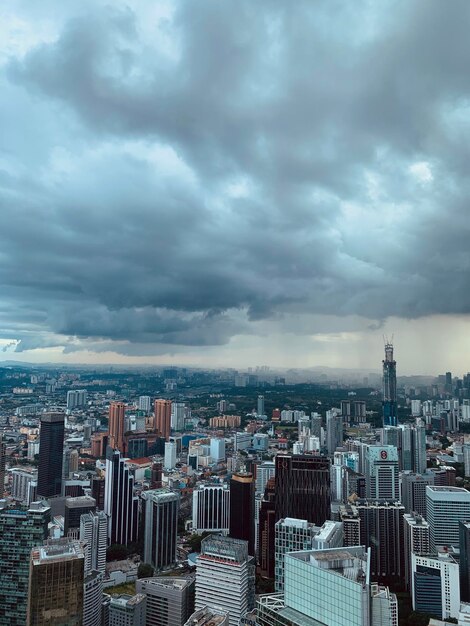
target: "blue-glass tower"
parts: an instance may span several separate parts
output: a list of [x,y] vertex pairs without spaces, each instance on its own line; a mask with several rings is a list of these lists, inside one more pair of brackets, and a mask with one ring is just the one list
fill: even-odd
[[393,357],[393,344],[388,341],[385,345],[385,358],[383,361],[383,426],[397,426],[397,395],[396,372],[396,362]]

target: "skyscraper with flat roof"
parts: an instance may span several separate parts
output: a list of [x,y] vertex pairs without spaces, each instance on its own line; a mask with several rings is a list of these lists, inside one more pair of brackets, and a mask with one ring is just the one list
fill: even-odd
[[134,494],[134,479],[125,460],[119,451],[108,446],[106,454],[106,469],[105,488],[104,511],[108,519],[108,543],[113,544],[117,543],[126,545],[137,540],[138,532],[138,499]]
[[177,538],[179,503],[179,495],[168,489],[159,489],[141,492],[142,504],[142,517],[144,529],[144,549],[143,556],[145,562],[150,564],[157,570],[174,566],[176,562]]
[[459,546],[460,539],[459,534],[459,522],[470,519],[470,492],[463,488],[431,485],[426,487],[426,500],[427,518],[430,528],[430,543],[431,551],[436,552],[437,548],[443,546]]
[[183,626],[194,611],[194,605],[195,583],[194,578],[158,577],[153,578],[147,578],[136,580],[136,593],[145,594],[147,598],[147,604],[146,608],[147,618],[146,626]]
[[155,418],[154,423],[155,430],[160,436],[165,438],[166,441],[169,441],[171,430],[171,400],[161,399],[156,399],[154,403],[154,414]]
[[125,420],[125,413],[126,405],[122,402],[111,402],[109,410],[108,444],[111,448],[119,450],[122,454],[124,451],[124,442]]
[[230,482],[230,517],[229,534],[232,538],[248,541],[248,553],[254,557],[255,552],[254,545],[254,503],[255,486],[253,474],[245,472],[239,472],[232,475]]
[[27,620],[27,626],[81,626],[83,621],[84,579],[84,552],[80,542],[67,539],[50,540],[42,546],[35,547],[31,552],[29,582]]
[[0,509],[0,626],[25,626],[26,618],[29,577],[29,561],[32,548],[43,543],[48,535],[48,524],[51,518],[50,513],[50,507],[43,502],[35,502],[28,508],[12,508]]
[[230,491],[229,486],[225,483],[201,483],[194,488],[193,493],[192,522],[193,531],[200,533],[205,531],[214,532],[218,532],[227,535],[229,531],[230,511]]
[[381,446],[371,445],[367,447],[365,462],[366,490],[366,495],[367,499],[396,501],[399,500],[399,486],[398,455],[397,448],[393,446]]
[[45,413],[41,415],[40,424],[40,442],[38,472],[38,478],[37,493],[39,497],[47,498],[61,495],[62,487],[63,450],[64,438],[64,420],[65,418],[63,413]]
[[93,569],[103,573],[105,572],[106,560],[107,541],[108,523],[106,515],[103,511],[91,511],[81,515],[79,536],[80,540],[85,545],[85,573],[89,572]]

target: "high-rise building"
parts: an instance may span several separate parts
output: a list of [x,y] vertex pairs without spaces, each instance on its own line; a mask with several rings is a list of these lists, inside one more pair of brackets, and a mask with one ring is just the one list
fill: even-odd
[[132,596],[127,594],[123,594],[111,597],[108,608],[108,613],[109,619],[108,626],[146,626],[146,596],[143,594],[136,594]]
[[421,515],[412,513],[403,515],[404,527],[404,554],[405,576],[405,582],[408,589],[411,589],[411,579],[412,575],[411,558],[412,553],[423,555],[428,555],[430,551],[430,530],[429,525],[425,519],[423,519]]
[[343,525],[343,538],[344,546],[353,546],[360,545],[361,537],[361,520],[358,509],[353,505],[348,504],[344,505],[341,505],[339,509],[339,514],[340,520]]
[[256,494],[264,494],[265,489],[267,483],[269,479],[275,477],[275,463],[272,461],[264,461],[256,466],[255,491]]
[[61,413],[45,413],[41,415],[40,426],[40,442],[38,472],[38,481],[37,492],[40,497],[47,498],[61,495],[62,485],[63,448],[64,438],[64,415]]
[[358,499],[355,504],[360,520],[360,543],[371,548],[371,574],[376,581],[394,579],[398,581],[403,579],[404,573],[403,521],[404,509],[400,502],[388,501],[372,501]]
[[229,626],[229,613],[219,608],[214,608],[207,606],[205,606],[192,614],[187,621],[184,626]]
[[213,462],[217,463],[221,461],[225,460],[225,440],[222,438],[210,438],[210,455]]
[[67,409],[72,410],[79,407],[85,406],[87,401],[87,389],[81,389],[79,390],[69,390],[67,393]]
[[142,506],[143,537],[144,541],[143,557],[145,562],[151,564],[157,571],[174,566],[176,562],[177,538],[179,503],[179,495],[167,489],[159,489],[141,492]]
[[458,617],[460,606],[459,565],[449,552],[441,552],[431,555],[419,555],[412,552],[412,588],[411,593],[413,610],[424,613],[445,620]]
[[320,456],[298,455],[283,455],[279,454],[275,457],[276,469],[276,498],[275,502],[276,512],[276,520],[288,517],[306,520],[320,526],[330,517],[330,505],[331,501],[330,488],[330,459]]
[[178,403],[172,403],[171,408],[171,428],[176,431],[180,431],[184,430],[185,424],[186,411],[186,407],[185,403],[176,402]]
[[460,578],[460,594],[462,602],[470,602],[470,520],[463,520],[459,522],[459,552],[460,556],[459,560]]
[[366,489],[366,497],[369,499],[394,501],[399,500],[399,487],[398,454],[397,449],[393,446],[380,446],[370,445],[367,449],[365,463]]
[[85,555],[85,573],[95,570],[104,573],[106,564],[107,535],[108,529],[108,521],[104,511],[99,511],[95,512],[91,511],[81,515],[79,536],[80,540],[84,545]]
[[371,626],[398,626],[398,601],[396,595],[390,592],[388,587],[382,586],[372,582],[371,587]]
[[254,582],[255,574],[253,557],[248,555],[248,545],[246,541],[220,536],[209,536],[202,541],[201,552],[197,559],[196,572],[196,587],[195,608],[197,612],[207,606],[212,607],[222,607],[229,612],[229,626],[239,626],[239,622],[254,606]]
[[6,453],[6,445],[3,439],[3,434],[0,434],[0,499],[3,498],[3,495],[5,487],[5,475]]
[[27,618],[27,626],[80,626],[83,622],[84,578],[84,553],[80,542],[67,539],[49,540],[45,545],[33,548],[31,553],[29,583]]
[[11,495],[13,499],[23,504],[28,505],[35,500],[37,484],[37,470],[14,468],[11,471],[12,482],[11,489]]
[[108,446],[106,454],[106,467],[105,490],[104,511],[108,519],[108,540],[110,544],[128,544],[136,541],[138,534],[138,499],[134,494],[134,479],[125,460],[121,456],[119,451]]
[[401,501],[405,508],[406,513],[416,512],[426,519],[426,486],[434,484],[434,472],[427,471],[423,474],[418,474],[411,472],[405,471],[400,474],[401,488]]
[[146,606],[146,626],[183,626],[194,611],[195,582],[193,578],[160,577],[156,578],[147,578],[136,580],[136,593],[145,595],[147,599]]
[[103,596],[103,581],[104,573],[96,570],[92,570],[87,573],[85,570],[83,598],[83,611],[82,626],[102,626],[102,617],[101,613]]
[[29,577],[29,559],[32,548],[43,543],[48,535],[48,524],[50,520],[50,507],[43,502],[36,502],[31,504],[30,508],[9,508],[0,509],[0,626],[25,626],[26,618]]
[[434,552],[441,546],[459,546],[459,522],[470,518],[470,492],[463,488],[433,485],[426,487],[426,498],[427,520],[430,527],[430,537],[431,551]]
[[326,415],[326,434],[327,450],[329,455],[333,455],[336,449],[342,445],[343,437],[343,419],[341,415],[336,414],[335,410],[329,410]]
[[151,409],[151,400],[150,396],[139,396],[138,405],[139,410],[144,412],[147,416],[150,413]]
[[253,473],[240,472],[232,475],[230,482],[230,511],[229,534],[233,539],[245,540],[248,544],[248,552],[250,556],[255,556],[254,535],[254,498],[255,488]]
[[275,574],[275,479],[274,476],[267,481],[264,493],[260,503],[259,514],[259,519],[258,542],[257,551],[260,575],[267,578],[274,578]]
[[397,393],[396,370],[396,362],[393,356],[393,343],[387,342],[385,346],[385,358],[382,363],[383,363],[383,422],[384,426],[397,426],[398,422],[397,415]]
[[193,531],[200,533],[205,532],[217,532],[227,535],[229,531],[230,511],[230,493],[229,486],[225,483],[200,483],[193,489],[192,526]]
[[66,498],[65,503],[64,528],[64,535],[66,536],[75,531],[78,538],[80,526],[80,519],[82,515],[91,511],[96,511],[96,501],[90,496],[79,496],[77,497],[70,497]]
[[313,547],[313,538],[320,528],[305,520],[289,518],[285,518],[278,521],[275,525],[275,588],[276,592],[284,592],[285,553],[290,552],[309,550]]
[[175,468],[177,460],[176,447],[176,443],[173,441],[166,441],[165,443],[164,462],[164,466],[166,470],[170,470]]
[[160,436],[165,438],[168,442],[171,432],[171,401],[163,399],[156,399],[154,405],[155,423],[154,421],[155,430]]
[[111,402],[109,410],[108,440],[108,444],[111,448],[119,450],[122,454],[124,450],[125,414],[126,406],[123,402]]
[[265,414],[265,399],[263,395],[258,395],[257,402],[257,415],[260,416],[264,416]]

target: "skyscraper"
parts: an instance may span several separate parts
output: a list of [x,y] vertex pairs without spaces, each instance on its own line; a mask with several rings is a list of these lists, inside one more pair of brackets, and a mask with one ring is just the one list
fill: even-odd
[[166,470],[170,470],[175,468],[177,459],[176,450],[176,443],[173,441],[166,441],[165,443],[164,462],[164,466]]
[[412,570],[412,588],[411,593],[413,610],[424,613],[445,620],[458,617],[460,606],[459,565],[448,551],[430,555],[420,555],[413,553],[411,558]]
[[332,456],[337,448],[342,445],[343,437],[343,416],[336,414],[335,410],[329,410],[326,415],[326,442],[328,454]]
[[404,548],[405,582],[408,589],[411,589],[411,579],[412,575],[411,558],[412,553],[423,555],[429,554],[430,548],[430,531],[429,524],[419,514],[405,514],[403,518],[404,524]]
[[397,394],[396,371],[396,362],[393,357],[393,344],[388,341],[385,345],[385,358],[382,363],[383,363],[383,422],[384,426],[397,426]]
[[265,399],[263,395],[258,395],[257,402],[257,414],[258,416],[265,415]]
[[427,520],[430,527],[430,537],[431,551],[435,552],[438,547],[451,545],[459,547],[459,522],[470,519],[470,492],[463,488],[433,485],[435,486],[426,486],[426,498]]
[[232,475],[230,482],[230,517],[229,534],[231,538],[248,541],[248,552],[250,556],[255,556],[254,535],[254,485],[254,478],[252,473],[239,472]]
[[154,408],[155,419],[154,423],[155,431],[167,441],[168,441],[171,433],[171,400],[159,399],[155,399]]
[[136,541],[138,533],[138,499],[134,494],[134,478],[130,472],[127,464],[119,451],[108,447],[106,454],[106,470],[104,511],[108,519],[108,540],[110,544],[128,544]]
[[145,562],[151,564],[157,571],[175,565],[176,561],[178,519],[179,505],[179,495],[167,489],[159,489],[141,492],[142,504],[142,516],[144,539],[143,557]]
[[280,455],[275,456],[276,470],[276,493],[275,498],[276,520],[287,517],[303,519],[320,526],[330,517],[330,506],[331,502],[330,487],[330,460],[326,457],[303,455]]
[[138,593],[132,596],[125,594],[114,596],[110,599],[108,610],[109,619],[108,626],[145,626],[146,622],[146,595]]
[[120,452],[124,452],[124,442],[125,420],[125,413],[126,405],[122,402],[111,402],[109,410],[109,424],[108,429],[109,433],[108,438],[108,445],[112,448],[119,450]]
[[367,499],[396,501],[399,500],[399,487],[398,454],[397,449],[393,446],[379,446],[371,445],[367,447],[365,462],[366,490],[366,495]]
[[141,396],[139,397],[138,406],[139,410],[144,412],[145,414],[149,414],[151,409],[151,400],[150,396]]
[[147,613],[147,626],[183,626],[194,611],[195,582],[193,578],[160,577],[139,579],[136,583],[136,593],[143,594],[147,597],[146,615]]
[[460,588],[461,600],[464,602],[470,602],[470,521],[466,520],[459,521],[459,540],[460,548],[459,546],[460,556],[459,562],[460,574]]
[[275,479],[273,475],[267,482],[263,496],[260,504],[259,515],[258,548],[257,552],[260,572],[261,576],[269,578],[274,578],[275,574]]
[[64,528],[64,535],[67,536],[72,531],[76,532],[76,537],[77,539],[80,527],[80,519],[82,515],[88,512],[96,510],[96,500],[90,496],[79,496],[77,497],[72,497],[66,498],[65,503]]
[[6,451],[6,445],[3,439],[3,434],[0,434],[0,500],[3,496],[5,485],[5,473]]
[[81,515],[80,522],[80,532],[79,536],[80,540],[85,545],[85,573],[95,570],[105,573],[108,524],[107,517],[103,511],[99,511],[95,512],[91,511]]
[[193,493],[192,522],[192,527],[193,531],[200,533],[207,531],[212,532],[217,532],[227,535],[229,531],[230,511],[230,493],[229,486],[225,483],[201,483],[194,488]]
[[276,592],[284,592],[284,580],[285,558],[286,553],[313,549],[313,537],[319,532],[319,527],[304,520],[290,518],[286,518],[278,521],[275,525],[275,586]]
[[44,545],[35,548],[31,551],[27,619],[27,626],[82,626],[83,620],[84,580],[84,553],[80,542],[66,539],[50,540]]
[[85,569],[84,586],[83,609],[83,617],[82,626],[102,626],[102,619],[103,583],[104,573],[96,570],[92,570],[88,572]]
[[41,415],[40,426],[40,440],[37,495],[41,497],[47,498],[61,495],[62,485],[63,450],[64,436],[64,414],[60,413],[46,413]]
[[207,606],[212,607],[222,607],[230,613],[229,621],[230,626],[239,626],[239,620],[254,607],[254,579],[255,575],[253,558],[248,555],[248,545],[246,541],[220,536],[209,536],[202,541],[201,552],[197,559],[196,572],[196,588],[195,609],[200,610]]
[[32,548],[43,543],[48,535],[48,524],[50,520],[50,507],[41,502],[31,503],[30,509],[22,508],[4,509],[0,510],[0,626],[22,626],[26,624],[29,572],[29,561]]

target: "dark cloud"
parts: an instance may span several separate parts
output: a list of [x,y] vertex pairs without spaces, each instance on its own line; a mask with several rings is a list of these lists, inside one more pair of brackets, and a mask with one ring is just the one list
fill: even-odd
[[85,3],[63,15],[57,39],[33,46],[24,56],[13,57],[5,67],[6,121],[28,131],[29,142],[7,131],[0,160],[0,199],[3,223],[0,232],[1,336],[20,340],[17,351],[40,345],[94,346],[147,355],[147,345],[188,346],[222,345],[235,335],[252,333],[257,321],[304,313],[367,317],[374,328],[390,315],[409,318],[470,311],[468,188],[468,79],[470,6],[465,2],[409,2],[387,3],[299,2],[293,7],[283,2],[206,2],[179,4],[151,30],[149,7]]

